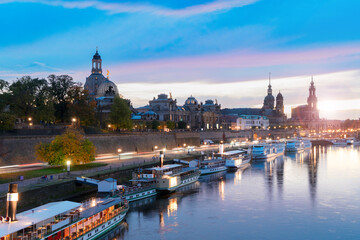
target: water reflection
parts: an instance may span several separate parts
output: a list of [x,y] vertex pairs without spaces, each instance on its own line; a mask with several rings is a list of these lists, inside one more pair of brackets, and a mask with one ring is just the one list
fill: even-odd
[[127,217],[129,228],[116,239],[216,239],[223,238],[236,239],[240,237],[246,239],[281,239],[356,239],[360,234],[358,226],[360,219],[360,208],[357,204],[360,200],[360,181],[358,174],[360,167],[360,154],[358,148],[350,147],[341,148],[329,147],[313,147],[311,150],[279,157],[272,161],[260,162],[253,163],[248,169],[231,172],[223,172],[201,177],[198,182],[184,187],[175,193],[156,197],[137,202],[131,204],[131,209]]

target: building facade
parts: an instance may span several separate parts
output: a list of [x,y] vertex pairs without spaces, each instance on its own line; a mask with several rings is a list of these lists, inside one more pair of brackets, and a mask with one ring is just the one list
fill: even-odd
[[[172,98],[171,94],[169,95],[162,93],[156,97],[149,101],[149,105],[142,107],[136,109],[142,120],[149,121],[149,119],[155,119],[161,121],[172,121],[176,123],[181,122],[185,122],[187,129],[197,130],[208,130],[221,129],[221,105],[217,103],[217,101],[210,100],[206,100],[204,104],[199,102],[192,96],[189,97],[182,106],[177,106],[177,100]],[[150,113],[151,118],[148,117],[149,113]]]
[[260,129],[267,129],[269,126],[269,120],[266,116],[252,115],[242,115],[238,117],[236,121],[236,125],[235,129],[238,130]]

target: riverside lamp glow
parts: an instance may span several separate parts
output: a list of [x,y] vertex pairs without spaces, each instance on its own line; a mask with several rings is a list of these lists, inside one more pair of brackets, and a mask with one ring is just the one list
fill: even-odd
[[120,155],[122,151],[122,149],[118,148],[120,149],[117,149],[118,154],[119,158],[120,161]]

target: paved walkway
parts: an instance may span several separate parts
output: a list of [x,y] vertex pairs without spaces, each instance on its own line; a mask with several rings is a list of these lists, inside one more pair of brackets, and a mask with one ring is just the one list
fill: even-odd
[[[66,172],[57,174],[49,175],[48,180],[44,180],[39,177],[30,179],[26,179],[22,181],[16,181],[11,183],[17,183],[18,185],[19,192],[31,189],[50,185],[72,180],[77,176],[87,176],[91,175],[95,173],[120,170],[125,167],[135,167],[140,166],[144,164],[149,164],[154,163],[159,160],[157,159],[154,161],[153,157],[145,156],[138,156],[134,158],[124,159],[119,160],[117,156],[113,158],[109,158],[106,162],[110,160],[109,165],[101,167],[93,168],[86,170],[76,171],[72,172],[69,177]],[[195,151],[188,154],[183,152],[173,153],[166,153],[166,159],[171,159],[188,156],[194,156],[200,154],[200,151]],[[0,184],[0,196],[5,195],[8,190],[9,183]],[[213,149],[202,150],[205,151],[213,151]],[[52,175],[52,180],[50,179]]]

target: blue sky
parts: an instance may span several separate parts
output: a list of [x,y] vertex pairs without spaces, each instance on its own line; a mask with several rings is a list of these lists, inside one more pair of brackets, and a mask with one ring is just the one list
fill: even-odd
[[360,30],[359,1],[319,0],[236,0],[210,1],[204,0],[162,1],[115,1],[93,0],[76,1],[54,0],[0,0],[0,18],[2,33],[0,39],[0,78],[9,80],[26,75],[43,77],[52,74],[69,74],[82,83],[90,73],[91,59],[97,45],[103,60],[104,73],[108,68],[111,80],[118,84],[119,90],[123,96],[130,98],[135,106],[145,105],[149,99],[161,92],[171,92],[181,104],[188,96],[193,95],[202,101],[208,98],[217,99],[225,107],[260,106],[266,93],[268,71],[273,73],[272,83],[275,94],[280,90],[284,95],[287,113],[295,105],[305,103],[312,74],[316,83],[322,117],[331,119],[360,118],[360,69]]

